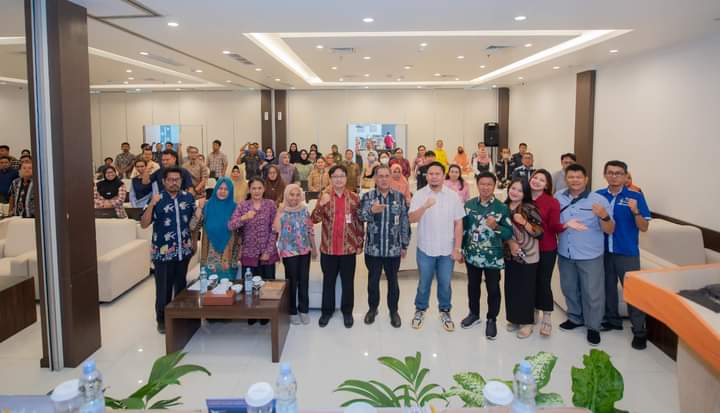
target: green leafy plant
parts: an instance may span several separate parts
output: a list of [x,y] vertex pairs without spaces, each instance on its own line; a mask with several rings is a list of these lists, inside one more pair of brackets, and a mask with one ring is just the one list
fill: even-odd
[[184,375],[195,372],[202,372],[210,376],[211,374],[208,370],[203,367],[196,365],[178,365],[187,353],[179,352],[175,352],[159,358],[154,363],[149,377],[146,384],[141,387],[125,399],[116,399],[105,396],[105,406],[114,409],[165,409],[181,405],[180,401],[181,395],[167,400],[158,400],[151,404],[151,399],[154,397],[169,385],[181,385],[179,379]]
[[[564,403],[562,397],[556,393],[543,393],[539,391],[549,383],[551,374],[557,362],[557,356],[546,352],[540,352],[532,356],[528,356],[524,358],[532,365],[532,372],[537,385],[536,404],[539,407],[562,406]],[[481,374],[473,372],[457,373],[453,377],[458,386],[452,386],[444,395],[449,398],[454,396],[460,398],[463,402],[465,407],[472,407],[476,408],[485,406],[485,400],[483,392],[483,388],[487,382]],[[503,382],[512,388],[512,381],[492,379]],[[516,364],[513,370],[513,375],[515,374],[520,364]]]
[[424,406],[433,400],[440,399],[447,402],[443,388],[437,384],[422,384],[430,370],[426,368],[421,368],[421,355],[418,351],[414,357],[410,356],[405,357],[404,361],[391,357],[381,357],[377,359],[380,363],[396,372],[404,379],[405,383],[393,388],[377,380],[371,380],[367,381],[352,379],[345,381],[336,388],[334,392],[347,392],[352,393],[361,397],[346,401],[340,406],[345,407],[354,403],[363,402],[378,408]]
[[584,407],[595,413],[613,413],[622,411],[615,408],[614,404],[622,399],[624,391],[624,383],[622,375],[613,365],[608,354],[603,351],[592,349],[589,354],[583,356],[583,368],[572,367],[571,371],[573,400],[573,404],[577,407]]

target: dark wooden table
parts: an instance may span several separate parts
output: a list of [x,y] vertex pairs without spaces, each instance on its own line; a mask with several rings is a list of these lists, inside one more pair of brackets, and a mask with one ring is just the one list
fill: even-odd
[[33,277],[11,276],[0,276],[0,342],[1,342],[34,323],[37,318]]
[[249,301],[243,291],[241,299],[232,305],[224,306],[201,306],[199,292],[183,290],[165,309],[166,347],[167,354],[183,349],[201,325],[201,319],[215,319],[244,320],[248,319],[269,320],[271,329],[272,362],[279,362],[289,329],[289,296],[287,288],[283,286],[280,300],[261,299],[255,296]]

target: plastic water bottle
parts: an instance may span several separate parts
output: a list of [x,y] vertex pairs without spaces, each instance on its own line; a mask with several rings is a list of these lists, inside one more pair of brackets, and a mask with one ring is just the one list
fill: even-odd
[[199,282],[200,284],[200,294],[204,294],[207,292],[208,288],[208,277],[206,268],[203,265],[200,270]]
[[511,406],[511,413],[534,413],[536,410],[535,400],[536,394],[536,385],[534,377],[532,374],[532,366],[527,360],[523,360],[520,364],[514,378],[513,387],[514,399]]
[[276,382],[276,413],[297,413],[297,402],[296,397],[297,387],[297,383],[289,364],[283,363],[280,368],[280,373]]
[[80,409],[80,413],[100,413],[105,412],[105,406],[102,377],[101,373],[97,370],[96,365],[94,360],[89,360],[83,364],[83,373],[79,381],[79,388],[82,395],[83,403]]
[[247,268],[245,272],[244,281],[244,286],[245,294],[248,295],[252,295],[253,291],[253,285],[252,276],[253,278],[252,272],[250,268]]

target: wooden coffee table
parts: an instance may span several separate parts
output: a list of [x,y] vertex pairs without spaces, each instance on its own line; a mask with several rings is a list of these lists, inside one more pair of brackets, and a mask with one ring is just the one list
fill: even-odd
[[37,317],[36,310],[34,286],[34,281],[33,277],[12,276],[0,276],[0,343],[35,322]]
[[201,319],[224,319],[237,320],[256,319],[261,320],[266,319],[270,321],[271,332],[272,362],[279,362],[289,329],[289,296],[287,286],[283,284],[281,298],[277,300],[262,299],[257,297],[248,300],[245,294],[241,293],[241,299],[232,305],[222,306],[204,306],[200,304],[200,293],[193,291],[183,291],[165,308],[166,350],[167,354],[183,349],[201,325]]

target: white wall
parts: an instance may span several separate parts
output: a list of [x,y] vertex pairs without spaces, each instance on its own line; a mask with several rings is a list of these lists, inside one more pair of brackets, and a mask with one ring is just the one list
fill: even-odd
[[347,147],[346,124],[354,122],[370,122],[408,124],[408,157],[414,157],[417,145],[424,144],[430,148],[436,138],[443,138],[449,156],[453,157],[458,145],[464,145],[468,151],[474,150],[476,143],[482,139],[484,122],[497,121],[497,97],[495,91],[467,90],[330,90],[326,91],[288,91],[287,121],[288,125],[287,143],[297,142],[300,148],[306,148],[315,143],[323,153],[335,142],[341,149]]
[[24,87],[21,88],[16,86],[5,85],[0,87],[0,144],[4,144],[10,146],[12,156],[19,157],[22,149],[30,149],[31,145],[28,98],[28,90]]
[[249,141],[260,141],[260,96],[258,91],[229,92],[174,92],[152,93],[105,93],[91,96],[91,110],[94,163],[99,163],[106,156],[115,156],[120,150],[120,145],[124,140],[130,143],[133,152],[137,152],[143,139],[143,125],[154,124],[178,124],[188,128],[203,128],[203,134],[206,147],[203,151],[207,153],[213,139],[220,139],[223,143],[223,151],[233,160],[242,145]]
[[[720,34],[673,47],[615,61],[597,68],[594,136],[593,181],[595,188],[605,186],[601,168],[607,160],[620,159],[628,163],[635,182],[643,189],[652,210],[719,231],[720,221],[713,210],[720,202],[720,187],[717,182],[717,156],[720,150]],[[525,86],[512,87],[510,94],[510,141],[514,148],[523,139],[538,156],[537,165],[557,169],[558,155],[573,148],[575,76],[573,72],[541,80]]]

